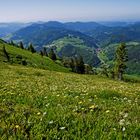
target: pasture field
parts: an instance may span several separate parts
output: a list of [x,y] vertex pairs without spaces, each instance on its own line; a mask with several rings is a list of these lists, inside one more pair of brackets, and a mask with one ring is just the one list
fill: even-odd
[[140,83],[130,83],[115,81],[108,79],[90,75],[82,75],[44,70],[22,66],[10,65],[2,63],[0,65],[0,139],[5,140],[24,140],[28,139],[33,140],[58,140],[56,139],[65,140],[135,140],[140,140]]

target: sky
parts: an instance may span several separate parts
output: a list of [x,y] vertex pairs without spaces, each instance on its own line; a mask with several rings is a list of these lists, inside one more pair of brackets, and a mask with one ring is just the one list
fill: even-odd
[[136,21],[140,20],[140,0],[0,0],[0,22],[21,22],[42,21],[60,21],[64,22],[71,21]]

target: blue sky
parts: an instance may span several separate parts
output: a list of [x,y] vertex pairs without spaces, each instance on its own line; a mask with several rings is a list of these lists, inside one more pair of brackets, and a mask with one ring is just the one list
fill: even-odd
[[0,0],[0,22],[23,21],[25,22],[34,21],[47,21],[51,20],[68,21],[120,21],[135,21],[140,20],[140,0]]

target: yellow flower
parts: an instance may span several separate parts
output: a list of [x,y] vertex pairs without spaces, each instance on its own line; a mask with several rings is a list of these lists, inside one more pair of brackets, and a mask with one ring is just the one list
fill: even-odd
[[77,104],[82,104],[82,101],[81,101]]
[[18,128],[21,126],[17,125],[14,127],[18,129]]
[[96,105],[92,105],[88,108],[91,109],[95,109],[96,107]]
[[106,109],[106,113],[109,113],[111,111],[107,110]]
[[38,112],[37,115],[40,115],[42,113]]

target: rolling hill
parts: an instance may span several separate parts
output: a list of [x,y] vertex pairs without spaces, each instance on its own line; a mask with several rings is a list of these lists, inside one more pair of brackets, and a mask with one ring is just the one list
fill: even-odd
[[61,58],[65,57],[69,57],[82,56],[85,63],[90,65],[93,66],[98,66],[100,62],[99,58],[97,56],[96,50],[97,49],[93,48],[86,46],[86,45],[83,40],[78,37],[73,37],[69,36],[67,37],[61,38],[52,42],[52,43],[46,46],[47,49],[52,48],[54,49],[57,55]]
[[[78,22],[61,23],[59,22],[54,21],[45,23],[37,24],[33,24],[14,33],[10,39],[18,42],[22,40],[27,46],[31,41],[33,43],[37,50],[43,49],[41,48],[44,47],[50,48],[51,46],[55,48],[56,52],[59,57],[68,56],[80,55],[84,57],[84,62],[93,66],[98,66],[100,62],[100,59],[97,54],[97,48],[100,48],[108,51],[107,53],[107,57],[109,57],[109,63],[110,61],[110,57],[114,57],[114,53],[112,52],[115,52],[114,45],[115,43],[126,42],[126,43],[133,42],[140,42],[140,24],[139,22],[131,24],[132,23],[125,23],[125,24],[121,22],[109,23],[105,23],[99,24],[95,22],[86,22],[88,23]],[[128,65],[131,69],[126,72],[131,73],[139,73],[139,63],[138,54],[140,54],[139,50],[139,46],[131,46],[131,48],[129,44],[129,56],[130,56]],[[136,53],[137,53],[136,58],[132,55]],[[112,47],[108,47],[108,46],[112,46]]]
[[[42,49],[42,47],[49,46],[55,46],[60,49],[56,51],[57,55],[62,58],[64,56],[72,56],[79,55],[83,56],[84,60],[84,62],[93,66],[97,66],[100,62],[100,61],[97,56],[96,51],[95,51],[98,47],[95,40],[93,38],[78,31],[71,30],[66,27],[66,25],[58,22],[47,22],[49,23],[39,24],[34,24],[25,28],[22,29],[13,34],[13,35],[11,38],[11,40],[18,41],[16,42],[23,41],[26,46],[31,42],[33,43],[35,47],[38,51]],[[60,42],[64,42],[62,43],[62,46],[60,46]]]
[[[0,61],[1,63],[5,62],[15,65],[23,65],[31,67],[39,68],[48,70],[57,71],[65,72],[69,72],[69,69],[65,68],[62,66],[61,66],[53,61],[47,57],[42,57],[38,54],[37,53],[33,54],[30,52],[26,50],[23,50],[14,46],[12,46],[1,40],[0,41]],[[7,52],[10,58],[10,62],[7,62],[7,58],[5,56],[3,52],[3,46],[5,46]]]

